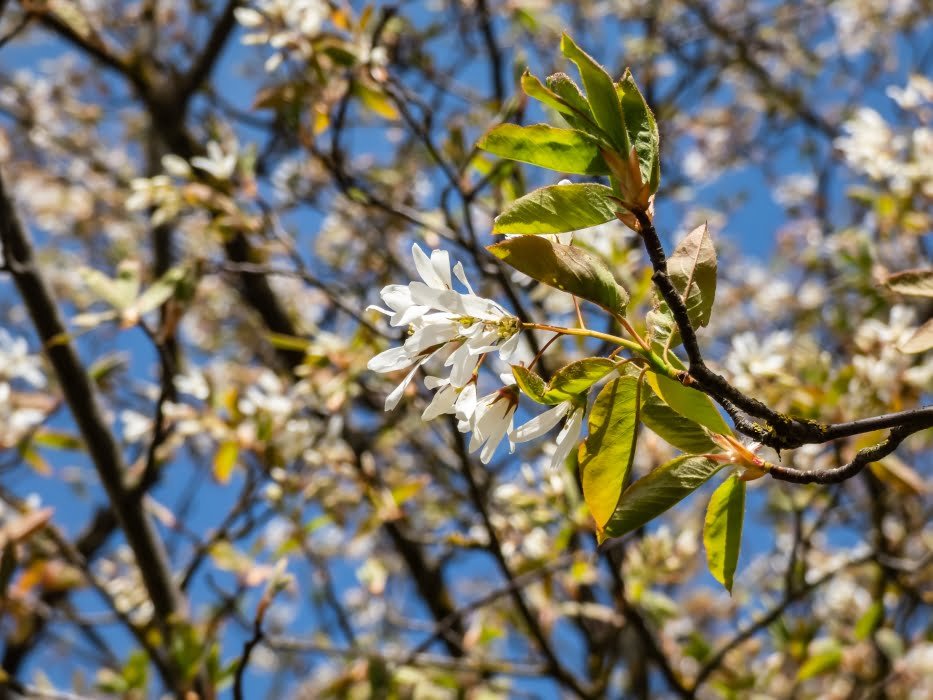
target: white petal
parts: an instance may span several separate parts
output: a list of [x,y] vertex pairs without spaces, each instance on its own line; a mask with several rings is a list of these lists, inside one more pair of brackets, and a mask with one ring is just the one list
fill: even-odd
[[480,454],[480,459],[483,464],[488,464],[506,433],[512,428],[512,424],[511,420],[506,421],[504,416],[493,428],[489,437]]
[[490,352],[498,347],[499,335],[497,328],[475,336],[467,340],[466,345],[472,355],[476,355]]
[[466,277],[462,263],[457,262],[453,268],[453,272],[456,277],[465,287],[470,295],[474,295],[475,293],[472,287],[469,283]]
[[447,289],[452,289],[452,285],[450,263],[449,255],[447,251],[441,250],[433,250],[431,256],[431,263],[435,272],[444,284]]
[[506,340],[499,348],[499,356],[504,362],[508,362],[518,347],[520,334],[516,333]]
[[434,390],[445,385],[449,385],[449,380],[443,378],[431,376],[426,376],[424,382],[425,386],[430,390]]
[[477,360],[475,356],[471,354],[469,347],[465,344],[463,344],[449,356],[445,362],[445,366],[451,366],[450,381],[455,387],[463,387],[470,381],[477,364]]
[[437,274],[430,260],[417,244],[413,244],[412,253],[417,271],[424,282],[429,286],[433,288],[442,290],[447,289],[443,281]]
[[399,402],[404,391],[411,381],[423,362],[419,362],[412,369],[402,382],[387,396],[385,403],[384,410],[387,411],[393,410]]
[[512,431],[510,438],[513,442],[519,443],[528,441],[541,436],[550,430],[567,414],[571,407],[570,403],[565,401],[543,413],[536,416],[518,428]]
[[471,382],[466,385],[460,392],[455,404],[456,414],[457,418],[462,421],[469,421],[473,416],[477,407],[476,384]]
[[444,344],[457,337],[458,328],[456,324],[451,322],[431,323],[415,330],[413,334],[406,339],[404,346],[407,352],[414,356],[431,347]]
[[402,347],[394,347],[385,351],[370,359],[367,365],[368,369],[378,372],[390,372],[410,366],[416,360]]
[[559,434],[555,442],[556,448],[549,467],[554,470],[559,470],[563,465],[570,453],[576,446],[579,440],[582,429],[583,415],[583,409],[577,409],[570,416]]
[[443,414],[449,413],[453,413],[454,404],[457,398],[457,393],[453,386],[446,384],[437,392],[429,405],[427,406],[422,415],[422,419],[426,421],[431,420]]

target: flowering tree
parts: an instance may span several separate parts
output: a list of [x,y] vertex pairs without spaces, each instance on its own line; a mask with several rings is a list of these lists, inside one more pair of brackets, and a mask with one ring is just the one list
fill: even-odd
[[929,527],[933,367],[929,250],[933,98],[923,3],[620,3],[444,3],[395,8],[293,0],[112,4],[60,0],[1,5],[0,48],[18,69],[1,78],[0,279],[7,293],[0,311],[0,441],[6,473],[0,492],[3,690],[28,697],[499,697],[833,697],[933,695]]

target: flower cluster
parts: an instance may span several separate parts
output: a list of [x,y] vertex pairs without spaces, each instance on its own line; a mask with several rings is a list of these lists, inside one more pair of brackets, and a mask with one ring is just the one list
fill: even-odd
[[[388,308],[368,307],[389,316],[392,326],[409,326],[409,336],[402,346],[388,349],[370,360],[367,366],[373,371],[390,372],[411,367],[405,378],[386,398],[385,411],[395,408],[420,367],[439,354],[448,353],[443,366],[451,368],[448,377],[427,376],[425,386],[436,392],[421,416],[426,421],[445,414],[455,414],[460,432],[471,433],[469,452],[480,450],[481,461],[487,464],[506,435],[512,445],[540,437],[563,421],[551,459],[551,467],[560,466],[580,439],[586,405],[585,400],[566,400],[515,429],[512,423],[520,393],[510,373],[500,375],[503,387],[477,399],[476,379],[482,356],[496,350],[503,361],[509,361],[518,345],[521,322],[495,302],[476,295],[466,278],[462,264],[456,263],[451,271],[449,255],[444,251],[434,250],[429,258],[416,243],[412,250],[416,268],[422,280],[403,285],[387,285],[380,294]],[[453,288],[454,277],[467,289],[464,294]]]
[[285,59],[293,55],[306,59],[310,57],[314,50],[311,38],[318,33],[330,14],[330,9],[327,4],[318,0],[259,0],[254,7],[240,7],[235,10],[236,20],[248,31],[243,40],[244,44],[253,45],[258,44],[271,46],[276,51],[265,61],[265,70],[271,72],[280,66]]
[[[370,307],[388,316],[392,326],[409,326],[409,336],[402,346],[388,349],[370,360],[368,366],[372,371],[389,372],[412,367],[406,377],[387,397],[384,410],[393,409],[421,366],[439,354],[448,353],[443,366],[451,368],[448,377],[426,377],[425,385],[436,393],[422,416],[427,420],[448,413],[457,415],[461,432],[471,432],[470,452],[482,447],[481,458],[487,463],[500,442],[511,429],[511,420],[517,405],[518,394],[509,377],[502,378],[508,386],[480,398],[476,396],[476,376],[480,362],[486,353],[497,351],[502,361],[508,361],[518,346],[520,321],[495,302],[476,295],[466,278],[462,264],[458,262],[452,268],[447,251],[434,250],[429,258],[416,243],[412,249],[415,265],[421,279],[405,285],[387,285],[381,292],[381,299],[390,308]],[[454,277],[464,286],[465,293],[453,289]]]

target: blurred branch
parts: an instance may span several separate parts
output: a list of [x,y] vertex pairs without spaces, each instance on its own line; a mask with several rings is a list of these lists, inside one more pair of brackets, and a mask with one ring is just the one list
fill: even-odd
[[48,357],[55,370],[67,402],[129,545],[133,551],[145,586],[153,604],[156,618],[164,628],[169,618],[183,609],[183,599],[172,578],[168,557],[152,523],[124,482],[127,469],[116,441],[101,411],[94,388],[76,353],[47,284],[37,268],[30,239],[15,212],[0,174],[0,239],[9,270],[24,302]]

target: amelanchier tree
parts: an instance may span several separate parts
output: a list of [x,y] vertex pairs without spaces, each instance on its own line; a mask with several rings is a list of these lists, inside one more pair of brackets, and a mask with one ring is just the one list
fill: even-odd
[[[0,79],[0,238],[4,295],[0,328],[2,689],[15,697],[793,697],[927,697],[933,694],[933,545],[929,480],[933,439],[933,276],[928,257],[933,150],[930,32],[922,3],[527,3],[463,3],[362,7],[312,0],[205,3],[59,1],[2,4],[0,48],[13,68]],[[744,257],[737,240],[772,257],[768,264]]]

